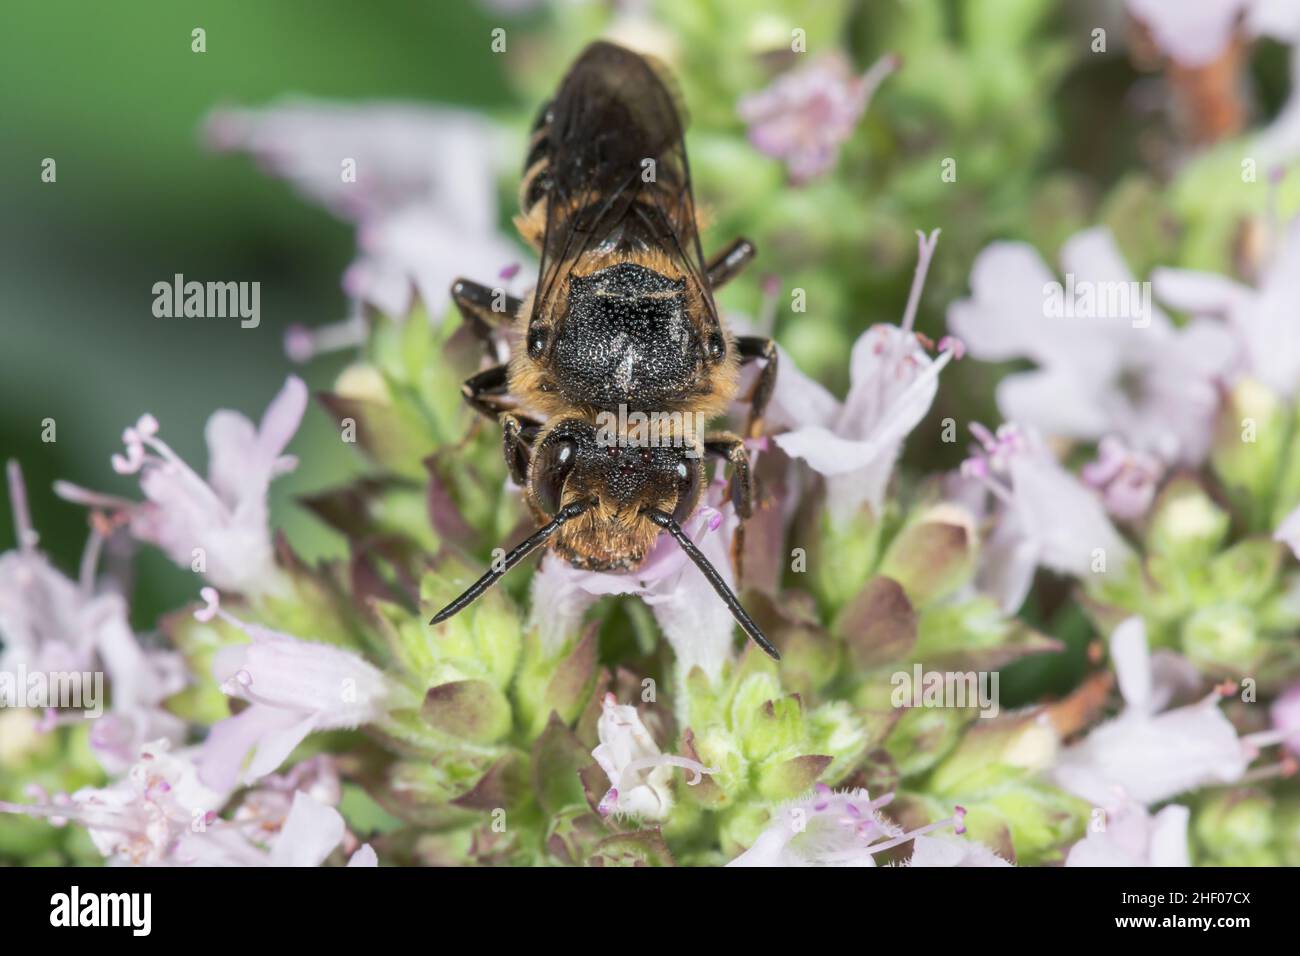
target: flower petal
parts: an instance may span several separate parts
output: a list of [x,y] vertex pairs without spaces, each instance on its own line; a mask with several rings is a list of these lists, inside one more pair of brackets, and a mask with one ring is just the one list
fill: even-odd
[[1190,811],[1187,807],[1175,804],[1166,806],[1155,815],[1149,837],[1149,860],[1152,867],[1187,867],[1191,865],[1188,843],[1188,826],[1190,818]]
[[1216,274],[1193,270],[1163,267],[1158,267],[1151,272],[1152,289],[1158,298],[1173,308],[1198,316],[1216,316],[1228,318],[1249,301],[1254,293],[1250,288],[1235,281]]
[[271,847],[270,862],[272,866],[287,867],[318,867],[323,863],[343,839],[345,831],[344,820],[337,810],[318,801],[304,792],[299,791],[294,794],[292,807],[281,831]]
[[378,859],[376,853],[370,844],[364,844],[353,853],[347,864],[348,867],[378,867]]
[[914,849],[908,863],[909,867],[1011,867],[1010,863],[998,855],[991,849],[978,841],[954,836],[920,836],[914,839]]
[[1103,806],[1120,793],[1148,806],[1202,786],[1234,782],[1242,777],[1249,760],[1233,726],[1214,704],[1202,702],[1148,717],[1140,714],[1125,715],[1096,728],[1080,743],[1066,749],[1053,775],[1059,785],[1068,791]]
[[266,739],[277,738],[280,746],[269,746],[264,764],[279,756],[274,765],[263,773],[273,771],[302,739],[310,732],[310,727],[303,728],[303,715],[256,704],[233,716],[220,721],[211,728],[196,760],[202,781],[215,790],[232,791],[241,779],[245,758]]
[[1041,564],[1060,573],[1082,576],[1093,573],[1094,557],[1100,552],[1105,558],[1108,573],[1120,569],[1133,552],[1110,522],[1099,499],[1056,462],[1046,450],[1040,447],[1030,452],[1013,456],[1009,465],[1020,527],[1039,545],[1039,559]]
[[1135,616],[1126,619],[1115,628],[1110,639],[1110,651],[1120,690],[1128,707],[1140,713],[1152,713],[1154,709],[1152,703],[1153,686],[1151,664],[1148,647],[1145,623],[1141,617]]
[[970,276],[971,298],[955,302],[948,307],[947,320],[948,330],[962,339],[973,357],[987,361],[1002,361],[1025,356],[1042,361],[1054,354],[1054,350],[1046,340],[1056,331],[1056,326],[1047,325],[1044,320],[1045,287],[1057,280],[1035,248],[1024,242],[995,242],[984,248],[975,258]]
[[1236,19],[1248,6],[1250,0],[1183,0],[1177,3],[1169,3],[1165,0],[1126,0],[1129,11],[1149,29],[1154,40],[1162,51],[1185,67],[1194,68],[1207,66],[1223,54],[1234,36]]

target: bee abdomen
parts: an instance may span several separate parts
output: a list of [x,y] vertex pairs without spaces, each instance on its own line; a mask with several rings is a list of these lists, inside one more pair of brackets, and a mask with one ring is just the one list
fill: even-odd
[[533,125],[523,169],[523,176],[520,189],[520,213],[526,219],[531,218],[536,207],[546,199],[551,183],[549,172],[551,157],[551,138],[552,104],[548,102],[540,111]]

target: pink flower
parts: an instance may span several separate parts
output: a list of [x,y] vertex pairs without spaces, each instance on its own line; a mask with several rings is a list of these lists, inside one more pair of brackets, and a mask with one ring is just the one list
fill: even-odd
[[[105,788],[84,788],[71,795],[61,795],[48,802],[30,805],[0,803],[0,811],[44,817],[57,824],[73,822],[85,827],[98,850],[110,865],[223,866],[320,866],[346,837],[346,827],[338,810],[303,790],[294,790],[288,811],[279,820],[240,818],[225,820],[217,815],[230,796],[228,791],[210,789],[201,782],[193,751],[172,752],[161,740],[145,746],[125,777]],[[372,849],[363,845],[347,865],[378,865]]]
[[[233,787],[237,781],[252,782],[275,770],[308,735],[319,730],[353,728],[381,720],[400,691],[384,674],[353,652],[328,645],[309,642],[237,618],[216,607],[217,595],[209,588],[203,593],[211,607],[195,613],[208,618],[214,612],[246,633],[253,642],[222,648],[213,660],[213,672],[225,693],[248,701],[251,706],[213,726],[198,758],[204,780],[217,787]],[[241,775],[242,764],[251,750],[254,758]]]
[[0,804],[0,811],[46,817],[57,823],[71,821],[87,828],[91,840],[108,863],[116,865],[172,865],[189,862],[215,862],[213,857],[226,857],[226,846],[220,837],[209,842],[203,840],[229,793],[209,789],[199,781],[197,771],[187,751],[172,752],[164,740],[145,745],[126,775],[105,788],[86,788],[39,805]]
[[997,387],[998,408],[1006,419],[1033,426],[1045,435],[1092,441],[1114,434],[1134,450],[1155,454],[1167,462],[1200,463],[1208,452],[1212,423],[1218,408],[1218,383],[1234,358],[1233,339],[1221,323],[1201,320],[1179,330],[1151,303],[1148,288],[1134,280],[1108,230],[1099,227],[1073,236],[1061,250],[1065,281],[1059,283],[1035,250],[1025,243],[997,242],[978,254],[971,272],[971,298],[953,303],[948,310],[948,326],[963,339],[972,357],[990,362],[1029,357],[1039,368],[1006,376]]
[[91,747],[108,773],[124,773],[138,758],[142,747],[148,742],[163,740],[177,745],[185,739],[186,723],[163,708],[166,699],[183,689],[188,680],[183,659],[177,653],[143,648],[130,629],[125,602],[120,597],[105,595],[92,615],[98,655],[109,678],[112,704],[111,710],[96,721],[90,732]]
[[1133,551],[1110,522],[1099,498],[1058,463],[1034,433],[1006,423],[994,435],[978,423],[971,425],[981,446],[974,456],[963,464],[962,474],[981,483],[1001,506],[996,528],[982,547],[977,581],[982,590],[996,597],[1005,613],[1015,613],[1028,595],[1037,566],[1079,578],[1123,570]]
[[600,742],[591,755],[607,776],[611,787],[599,805],[602,815],[612,813],[634,816],[648,820],[662,820],[668,817],[673,805],[673,797],[670,785],[673,767],[683,768],[694,775],[687,785],[697,784],[703,774],[712,770],[688,758],[662,754],[633,706],[619,706],[613,694],[607,694],[602,703],[602,714],[596,725]]
[[302,193],[344,219],[358,224],[359,256],[343,276],[346,293],[395,317],[404,317],[414,305],[413,292],[439,315],[455,276],[492,276],[503,264],[519,257],[517,247],[499,234],[495,169],[501,152],[493,128],[478,116],[456,110],[397,104],[341,105],[302,100],[248,110],[217,110],[207,119],[207,140],[218,150],[243,150],[255,156],[271,173],[291,181]]
[[1187,831],[1190,813],[1187,807],[1174,804],[1165,807],[1152,816],[1142,804],[1120,800],[1113,807],[1104,808],[1103,827],[1090,830],[1087,836],[1072,847],[1065,863],[1069,867],[1190,867]]
[[856,76],[843,54],[836,52],[823,55],[778,77],[766,90],[744,97],[736,107],[740,118],[749,125],[749,140],[760,152],[785,162],[794,183],[801,184],[834,168],[841,144],[849,138],[881,82],[899,66],[899,59],[891,54],[881,58],[864,74]]
[[915,837],[913,853],[907,863],[908,867],[957,867],[961,868],[984,867],[1011,867],[1010,863],[984,844],[972,839],[940,834]]
[[774,400],[774,421],[798,421],[798,427],[774,437],[777,444],[789,456],[802,459],[827,479],[828,508],[833,520],[848,520],[866,503],[877,516],[881,513],[886,488],[906,436],[919,424],[935,398],[939,373],[954,355],[954,344],[932,359],[927,355],[912,330],[921,292],[938,237],[938,229],[928,236],[918,232],[918,260],[907,308],[900,327],[876,325],[862,334],[853,347],[850,359],[851,386],[844,402],[827,401],[822,389],[800,375],[782,386],[780,379],[789,378],[790,366],[783,366]]
[[1299,216],[1290,223],[1257,287],[1252,288],[1222,276],[1190,270],[1161,268],[1153,271],[1152,280],[1156,294],[1167,304],[1200,317],[1224,319],[1237,345],[1233,351],[1241,357],[1236,373],[1248,375],[1284,397],[1294,397],[1300,385],[1300,335],[1295,304],[1300,298],[1300,220]]
[[99,603],[88,587],[80,587],[54,568],[36,546],[38,537],[31,524],[21,473],[16,462],[10,461],[7,470],[18,548],[0,554],[0,632],[5,640],[0,650],[0,671],[82,671],[91,669],[96,633],[89,625],[89,618],[98,611]]
[[[872,800],[866,790],[836,791],[819,784],[812,795],[774,810],[771,823],[760,834],[751,847],[726,865],[744,867],[806,867],[810,866],[873,867],[876,854],[938,830],[953,827],[960,833],[965,811],[958,807],[954,816],[908,832],[886,820],[878,811],[893,799],[893,793]],[[976,864],[960,862],[973,858],[969,855],[946,852],[950,848],[938,846],[923,847],[918,843],[913,850],[922,854],[918,865],[1008,865],[1004,862]]]
[[[291,809],[279,833],[271,843],[265,865],[276,867],[319,867],[328,857],[344,840],[346,832],[345,822],[337,810],[300,791],[295,791]],[[377,859],[373,849],[367,844],[353,854],[347,866],[377,866]]]
[[1164,469],[1159,460],[1148,454],[1130,451],[1119,439],[1109,436],[1100,442],[1098,459],[1082,468],[1081,476],[1088,487],[1100,492],[1107,511],[1122,521],[1134,521],[1144,516],[1151,507]]
[[21,472],[16,462],[10,462],[7,471],[19,549],[0,555],[0,634],[5,642],[0,654],[0,672],[106,672],[113,706],[108,713],[95,714],[89,741],[97,757],[110,773],[122,772],[134,761],[143,742],[164,738],[177,743],[184,737],[185,723],[162,708],[164,700],[181,689],[185,682],[183,663],[175,653],[143,648],[129,626],[126,603],[118,593],[95,593],[95,561],[103,539],[94,531],[84,556],[81,582],[73,582],[56,570],[36,547],[38,537],[31,524]]
[[1111,635],[1110,646],[1118,682],[1126,705],[1120,716],[1093,729],[1082,741],[1063,750],[1052,775],[1056,785],[1101,807],[1122,798],[1148,806],[1205,785],[1231,783],[1241,778],[1250,762],[1251,751],[1219,708],[1217,694],[1183,707],[1164,709],[1177,693],[1197,682],[1195,672],[1186,661],[1169,652],[1149,653],[1144,621],[1135,617],[1122,622]]
[[158,422],[147,414],[123,434],[127,454],[113,456],[113,468],[122,474],[139,474],[146,501],[136,505],[60,482],[55,491],[68,500],[127,513],[134,537],[158,546],[179,566],[199,569],[216,587],[249,595],[273,593],[284,581],[275,563],[268,523],[267,493],[271,480],[296,468],[296,458],[282,454],[306,412],[307,388],[300,379],[291,376],[266,410],[258,427],[237,411],[219,410],[208,419],[205,434],[209,452],[209,478],[205,481],[157,436]]
[[338,806],[342,795],[341,784],[337,763],[332,755],[320,754],[297,763],[284,774],[270,774],[260,779],[255,787],[244,791],[231,820],[243,825],[268,830],[278,830],[289,815],[295,795],[301,791],[325,806]]

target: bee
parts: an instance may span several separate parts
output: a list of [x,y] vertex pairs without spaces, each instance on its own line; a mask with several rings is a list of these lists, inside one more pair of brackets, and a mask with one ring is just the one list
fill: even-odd
[[[747,435],[756,436],[778,372],[775,344],[767,338],[730,335],[720,319],[713,293],[756,257],[754,244],[739,238],[706,261],[684,143],[684,113],[667,70],[656,61],[607,42],[596,42],[578,57],[533,126],[523,172],[516,228],[541,257],[537,285],[522,301],[463,278],[452,285],[452,297],[468,323],[489,346],[500,323],[510,321],[511,359],[468,378],[462,389],[469,406],[502,425],[505,460],[540,528],[432,619],[435,625],[461,610],[539,547],[550,547],[576,567],[594,570],[634,570],[663,532],[673,537],[711,584],[747,635],[774,659],[780,657],[724,579],[681,528],[703,498],[706,455],[729,463],[731,498],[742,521],[752,513],[755,490],[742,437],[703,428],[736,400],[742,365],[761,363],[748,402]],[[649,414],[658,425],[648,437],[641,425]]]

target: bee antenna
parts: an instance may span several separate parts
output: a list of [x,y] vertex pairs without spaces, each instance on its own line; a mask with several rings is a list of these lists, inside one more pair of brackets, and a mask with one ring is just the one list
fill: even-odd
[[749,615],[733,591],[710,561],[699,549],[671,515],[655,509],[647,509],[642,513],[657,525],[670,533],[687,555],[700,570],[749,638],[774,660],[780,660],[779,652]]
[[550,522],[538,530],[506,555],[499,565],[495,565],[462,594],[435,615],[429,624],[437,625],[458,613],[478,598],[508,571],[519,563],[540,546],[544,544],[568,521],[582,514],[593,506],[593,501],[578,501],[561,508]]

